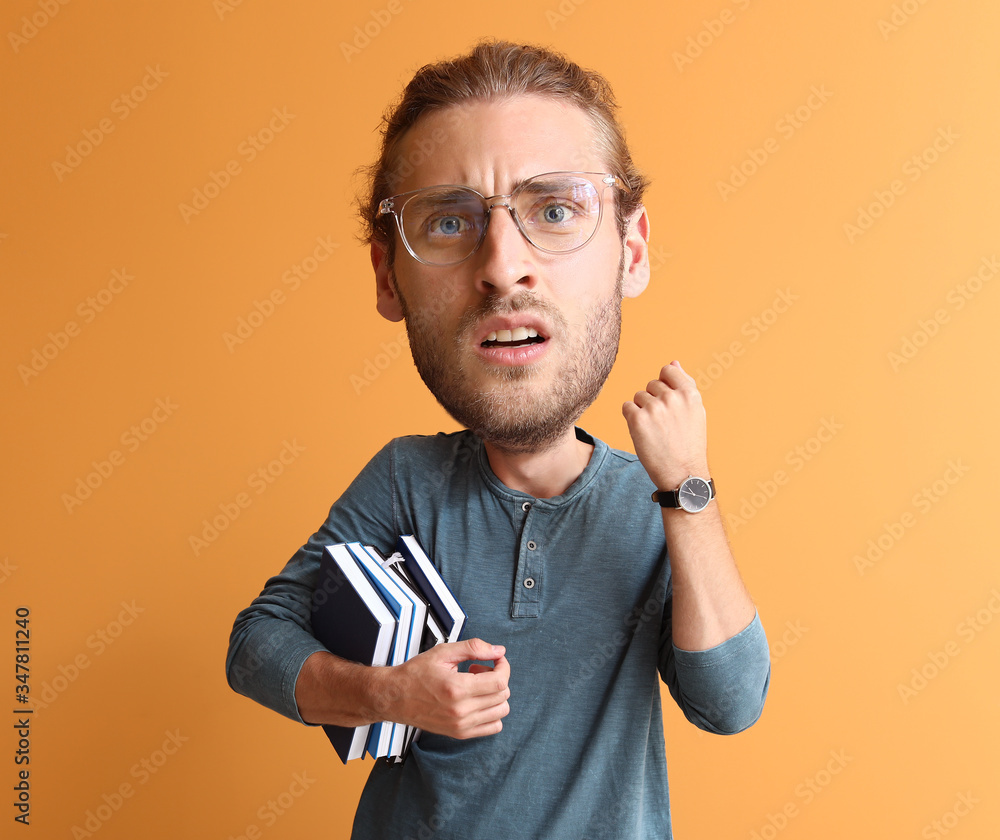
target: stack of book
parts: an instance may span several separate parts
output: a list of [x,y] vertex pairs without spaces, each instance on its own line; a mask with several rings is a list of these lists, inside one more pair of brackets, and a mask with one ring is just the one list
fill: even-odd
[[[385,558],[375,548],[352,542],[326,546],[321,560],[319,593],[325,593],[329,597],[316,599],[312,620],[314,636],[338,657],[371,666],[398,665],[438,643],[459,641],[467,617],[440,574],[412,535],[399,536],[395,553]],[[366,755],[400,762],[420,732],[414,727],[389,721],[354,727],[322,726],[343,762]]]

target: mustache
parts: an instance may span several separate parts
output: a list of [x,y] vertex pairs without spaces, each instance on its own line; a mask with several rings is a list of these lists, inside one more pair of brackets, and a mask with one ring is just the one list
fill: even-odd
[[555,305],[526,290],[511,297],[490,296],[485,298],[477,305],[462,315],[459,324],[459,334],[464,335],[476,329],[477,325],[487,318],[526,312],[542,316],[544,320],[557,329],[564,329],[567,323],[566,319]]

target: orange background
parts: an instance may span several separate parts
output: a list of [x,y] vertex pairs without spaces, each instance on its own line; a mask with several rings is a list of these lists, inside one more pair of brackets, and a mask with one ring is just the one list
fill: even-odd
[[[461,52],[484,34],[545,43],[604,73],[616,88],[636,158],[652,177],[653,282],[640,300],[626,302],[622,353],[602,397],[580,424],[617,447],[630,447],[619,405],[675,357],[701,378],[709,415],[712,464],[735,551],[771,638],[774,679],[763,719],[746,734],[724,739],[695,731],[669,700],[665,712],[676,836],[684,838],[936,837],[993,838],[1000,818],[997,708],[1000,600],[993,504],[999,471],[997,374],[1000,231],[1000,7],[985,1],[767,4],[750,0],[630,5],[604,0],[491,4],[194,2],[150,4],[11,0],[0,14],[3,136],[0,164],[0,272],[4,301],[0,353],[5,453],[0,554],[5,704],[14,709],[14,608],[31,608],[31,823],[27,836],[66,838],[100,814],[99,838],[240,838],[347,837],[368,763],[343,767],[320,732],[298,726],[230,692],[222,668],[233,617],[322,521],[331,502],[388,437],[454,428],[415,376],[400,328],[376,315],[370,267],[351,212],[357,167],[373,159],[381,111],[421,63]],[[16,733],[3,727],[2,821],[12,823]],[[190,543],[241,494],[251,503],[207,546]],[[281,279],[326,240],[338,246],[294,289]],[[224,339],[277,289],[277,304],[241,344]],[[233,160],[238,171],[196,215],[181,212]]]

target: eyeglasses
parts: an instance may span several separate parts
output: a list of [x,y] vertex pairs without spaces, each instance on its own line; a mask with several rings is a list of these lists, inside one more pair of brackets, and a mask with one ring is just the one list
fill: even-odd
[[410,255],[421,263],[438,266],[454,265],[465,260],[478,250],[486,235],[490,214],[495,207],[504,207],[509,211],[517,227],[528,242],[543,252],[557,254],[568,253],[582,248],[593,238],[601,222],[605,192],[610,187],[631,191],[622,179],[610,174],[581,172],[553,172],[534,176],[521,183],[511,194],[486,197],[470,187],[458,185],[433,186],[393,196],[380,201],[378,216],[393,214],[403,243]]

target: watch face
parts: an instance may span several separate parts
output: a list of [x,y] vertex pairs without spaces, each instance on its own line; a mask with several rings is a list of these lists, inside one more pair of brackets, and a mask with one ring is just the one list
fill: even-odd
[[681,508],[689,512],[699,512],[707,506],[711,499],[711,489],[705,480],[695,477],[690,477],[681,484],[678,493],[678,498]]

